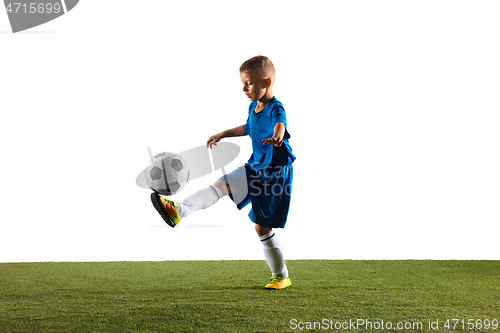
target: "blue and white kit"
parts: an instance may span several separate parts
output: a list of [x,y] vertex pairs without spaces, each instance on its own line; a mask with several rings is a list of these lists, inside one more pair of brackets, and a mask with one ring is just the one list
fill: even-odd
[[[295,159],[289,141],[290,136],[287,130],[286,114],[282,104],[274,97],[259,113],[254,112],[257,102],[252,102],[249,107],[249,114],[244,128],[252,140],[253,153],[245,165],[220,178],[232,188],[230,196],[240,210],[251,202],[252,206],[249,216],[253,222],[266,227],[275,228],[285,228],[290,203],[293,175],[293,169],[292,164]],[[275,124],[282,122],[285,126],[285,133],[282,144],[279,148],[269,144],[264,145],[261,140],[273,137]]]

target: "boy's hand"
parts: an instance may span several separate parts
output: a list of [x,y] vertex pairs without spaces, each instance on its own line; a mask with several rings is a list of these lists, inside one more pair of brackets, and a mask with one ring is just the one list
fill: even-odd
[[273,137],[267,139],[263,139],[262,141],[264,145],[269,144],[273,145],[274,146],[279,147],[281,146],[283,142],[283,138],[285,131],[285,125],[281,122],[279,122],[275,125],[274,130]]
[[264,145],[269,144],[273,145],[277,147],[280,147],[282,145],[283,141],[279,136],[272,136],[274,137],[270,138],[262,140],[262,141]]
[[207,142],[207,148],[212,148],[212,145],[216,145],[217,146],[216,142],[219,142],[223,137],[222,133],[220,133],[215,135],[214,135],[209,138]]

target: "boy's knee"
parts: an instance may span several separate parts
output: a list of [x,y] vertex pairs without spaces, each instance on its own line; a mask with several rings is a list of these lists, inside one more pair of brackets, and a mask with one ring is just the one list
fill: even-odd
[[221,192],[224,195],[222,196],[226,196],[230,193],[236,193],[236,192],[233,187],[229,186],[228,184],[223,181],[219,179],[214,184]]
[[272,230],[272,228],[262,226],[258,224],[255,224],[255,229],[259,237],[269,234]]
[[225,182],[221,180],[217,180],[214,184],[221,192],[224,196],[228,195],[229,191],[229,187]]

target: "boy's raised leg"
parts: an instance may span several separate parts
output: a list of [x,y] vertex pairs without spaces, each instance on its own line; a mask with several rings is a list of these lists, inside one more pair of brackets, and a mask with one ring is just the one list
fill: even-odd
[[216,185],[212,185],[208,187],[200,190],[190,195],[181,201],[176,203],[160,196],[156,193],[151,193],[151,200],[155,208],[169,226],[174,227],[179,223],[182,218],[187,216],[193,212],[200,209],[204,209],[216,203],[219,199],[223,197],[223,194]]

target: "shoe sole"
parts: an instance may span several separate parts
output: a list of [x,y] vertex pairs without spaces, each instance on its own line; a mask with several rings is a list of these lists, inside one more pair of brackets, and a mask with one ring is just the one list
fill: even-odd
[[174,228],[176,225],[165,211],[159,195],[157,193],[153,192],[152,194],[151,192],[151,200],[153,205],[158,212],[166,223],[171,227]]
[[293,285],[289,285],[291,286],[288,286],[284,288],[268,288],[264,287],[264,290],[283,290],[293,287]]

